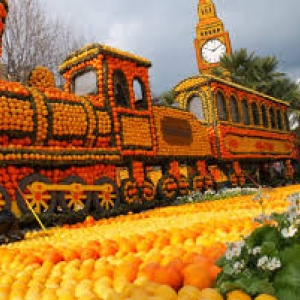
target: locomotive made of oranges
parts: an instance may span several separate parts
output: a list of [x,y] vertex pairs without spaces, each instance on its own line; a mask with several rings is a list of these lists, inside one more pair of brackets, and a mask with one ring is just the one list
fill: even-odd
[[[193,190],[209,189],[225,181],[235,185],[245,185],[244,169],[248,162],[281,160],[285,163],[287,176],[293,176],[290,161],[296,157],[295,147],[296,143],[295,137],[289,131],[286,112],[289,104],[236,85],[208,76],[193,77],[182,82],[174,88],[180,108],[174,108],[152,105],[148,69],[152,64],[144,58],[100,44],[91,44],[75,52],[66,59],[59,68],[66,81],[64,92],[55,87],[53,75],[45,68],[39,67],[31,72],[27,85],[0,80],[0,207],[6,206],[16,213],[27,213],[31,207],[37,212],[106,210],[116,207],[122,202],[129,204],[150,203],[159,198],[171,202],[178,196],[187,194]],[[0,0],[1,26],[3,30],[7,9],[7,1]]]

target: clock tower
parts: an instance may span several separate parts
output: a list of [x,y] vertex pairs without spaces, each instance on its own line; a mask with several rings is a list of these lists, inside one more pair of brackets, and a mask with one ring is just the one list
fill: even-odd
[[200,73],[210,73],[211,69],[219,66],[220,58],[225,54],[231,54],[231,48],[229,36],[228,32],[224,30],[224,26],[222,21],[217,17],[215,6],[212,0],[199,0],[198,8],[199,22],[196,28],[196,33],[195,46],[198,66]]

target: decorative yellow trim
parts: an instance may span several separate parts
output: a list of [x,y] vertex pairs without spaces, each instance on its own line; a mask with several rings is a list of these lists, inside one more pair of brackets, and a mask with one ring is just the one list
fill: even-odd
[[95,49],[85,50],[83,47],[82,49],[82,53],[78,54],[78,55],[71,58],[67,60],[59,66],[59,71],[60,71],[68,67],[68,66],[73,64],[83,59],[92,55],[97,55],[98,53],[98,49],[93,48]]
[[217,77],[212,75],[204,74],[203,75],[199,75],[191,77],[182,81],[177,84],[174,88],[175,93],[179,93],[184,91],[195,87],[198,85],[208,84],[214,81],[217,82],[222,83],[228,86],[244,91],[254,94],[256,96],[260,96],[269,100],[276,103],[282,104],[289,107],[290,105],[288,102],[281,100],[265,94],[258,92],[253,89],[234,83]]
[[110,54],[115,54],[126,57],[127,58],[131,58],[135,60],[139,61],[143,63],[151,65],[151,62],[148,60],[142,57],[125,51],[121,50],[118,49],[107,45],[98,45],[104,50],[107,52],[112,53]]
[[67,69],[72,67],[73,65],[83,61],[87,59],[88,60],[92,59],[91,58],[91,57],[106,53],[113,56],[115,55],[124,58],[133,60],[150,68],[151,64],[152,63],[148,60],[144,58],[128,52],[111,47],[111,46],[99,44],[95,43],[96,44],[90,44],[72,53],[59,67],[59,72],[63,72]]

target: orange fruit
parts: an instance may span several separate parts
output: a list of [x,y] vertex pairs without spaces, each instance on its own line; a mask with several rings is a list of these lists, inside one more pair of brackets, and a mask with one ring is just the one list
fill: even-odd
[[167,285],[171,287],[175,290],[177,291],[182,287],[183,281],[183,276],[181,271],[177,269],[177,267],[172,266],[168,265],[170,266],[160,266],[154,271],[154,275],[153,280],[155,282],[163,285]]
[[190,264],[183,270],[184,280],[184,285],[190,285],[196,287],[201,290],[205,288],[209,288],[213,285],[213,281],[208,271],[209,270],[204,269],[201,265],[194,264]]

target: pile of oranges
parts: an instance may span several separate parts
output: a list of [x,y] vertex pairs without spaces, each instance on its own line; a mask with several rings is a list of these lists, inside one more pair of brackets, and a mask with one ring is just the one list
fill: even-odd
[[[226,248],[225,243],[240,240],[241,236],[248,234],[259,225],[253,221],[253,217],[261,213],[260,204],[251,200],[252,196],[241,196],[229,199],[174,207],[159,208],[138,214],[130,214],[96,221],[90,215],[83,223],[50,229],[45,232],[28,232],[24,241],[0,247],[0,299],[40,299],[44,300],[55,299],[138,299],[138,294],[145,299],[214,299],[220,300],[224,299],[213,287],[214,281],[220,270],[215,264],[216,259],[223,255]],[[287,195],[299,190],[299,186],[276,189],[270,192],[263,209],[268,213],[274,211],[283,212],[288,204],[284,200]],[[246,294],[244,298],[227,298],[230,299],[251,299]],[[237,295],[244,294],[240,290]],[[258,299],[274,299],[262,297]]]

